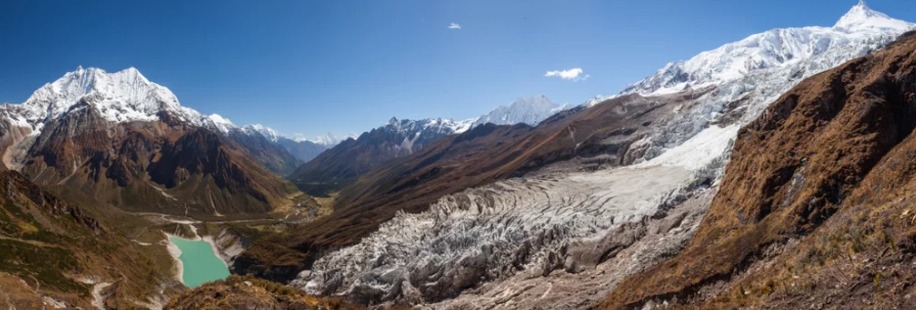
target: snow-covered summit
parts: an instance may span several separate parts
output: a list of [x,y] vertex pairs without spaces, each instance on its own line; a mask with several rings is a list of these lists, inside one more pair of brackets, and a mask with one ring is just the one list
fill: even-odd
[[507,106],[501,106],[486,114],[478,118],[474,124],[474,126],[490,123],[498,125],[511,125],[523,123],[534,126],[549,117],[563,110],[570,108],[566,105],[559,105],[550,100],[546,95],[540,95],[536,96],[519,98]]
[[866,31],[870,30],[877,31],[895,31],[906,30],[912,28],[912,24],[900,20],[894,19],[883,13],[875,11],[868,7],[864,1],[860,1],[857,5],[850,9],[832,28],[850,31]]
[[314,138],[309,138],[302,134],[296,134],[290,139],[296,142],[305,142],[307,141],[316,144],[321,145],[328,148],[335,146],[348,139],[356,139],[358,135],[351,133],[341,138],[331,133],[326,133],[328,134],[318,136]]
[[8,116],[13,123],[24,126],[30,126],[37,130],[45,122],[61,116],[81,104],[95,107],[105,119],[113,122],[148,121],[157,119],[158,112],[169,111],[173,116],[189,120],[200,118],[200,114],[195,111],[181,106],[175,96],[169,89],[149,81],[136,68],[130,68],[114,73],[108,73],[101,69],[80,67],[53,82],[46,84],[34,92],[30,98],[21,104],[8,104],[2,106],[2,113]]
[[412,133],[421,133],[427,131],[433,131],[446,135],[458,133],[462,133],[470,129],[475,119],[460,121],[455,121],[451,119],[433,118],[414,120],[405,119],[399,120],[393,116],[389,121],[388,125],[380,128],[381,129]]
[[[872,10],[861,2],[846,13],[834,27],[812,27],[775,29],[753,35],[741,41],[726,44],[716,49],[701,53],[689,60],[668,64],[654,75],[630,86],[621,93],[654,96],[693,90],[701,90],[692,105],[679,110],[677,117],[659,123],[665,126],[641,142],[646,149],[644,159],[649,160],[664,153],[674,154],[701,153],[704,145],[727,145],[741,127],[755,119],[776,99],[804,79],[880,49],[897,39],[901,34],[916,28],[916,24],[893,19],[884,14]],[[674,155],[661,157],[685,167],[696,167],[695,157]],[[720,155],[727,155],[727,151],[720,154],[707,153],[706,159],[712,159]],[[698,136],[702,143],[692,144],[688,142]]]
[[199,123],[193,123],[196,125],[202,125],[202,126],[210,129],[214,129],[220,132],[227,133],[235,129],[239,129],[229,119],[215,113],[210,115],[201,117]]
[[115,123],[159,120],[164,113],[189,125],[206,128],[224,133],[237,130],[247,134],[259,134],[276,143],[281,136],[277,131],[259,124],[238,127],[228,119],[218,114],[205,115],[193,109],[182,106],[175,95],[167,88],[150,81],[135,68],[131,67],[117,72],[110,73],[98,68],[84,68],[80,66],[74,71],[65,74],[54,82],[46,84],[34,92],[24,103],[0,105],[0,115],[14,125],[31,128],[33,134],[39,134],[45,124],[74,110],[89,106],[95,108],[105,120]]
[[244,125],[241,129],[243,132],[249,135],[259,134],[268,140],[272,142],[277,142],[284,137],[277,131],[271,128],[265,126],[261,124],[253,124],[249,125]]
[[167,112],[172,116],[194,125],[217,124],[221,120],[207,117],[192,109],[181,106],[175,95],[167,88],[150,81],[133,67],[110,74],[102,69],[78,67],[75,71],[67,73],[56,81],[46,84],[37,90],[23,104],[7,104],[0,106],[0,112],[12,123],[18,126],[30,127],[36,134],[48,122],[74,110],[87,106],[96,108],[103,118],[111,122],[152,121],[159,119],[160,113]]
[[[817,58],[821,58],[831,52],[843,49],[862,48],[873,50],[903,33],[914,28],[914,24],[891,18],[884,14],[869,8],[861,2],[847,12],[833,27],[812,27],[776,29],[752,35],[747,38],[737,42],[726,44],[714,50],[703,52],[688,60],[670,63],[651,76],[626,88],[623,93],[637,93],[647,95],[654,95],[678,92],[690,89],[697,89],[712,85],[720,85],[725,82],[741,79],[755,72],[782,67],[788,67]],[[847,57],[841,53],[834,53],[837,57]]]

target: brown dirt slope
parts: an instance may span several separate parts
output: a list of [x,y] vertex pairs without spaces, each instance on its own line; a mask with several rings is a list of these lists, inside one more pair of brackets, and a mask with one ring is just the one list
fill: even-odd
[[907,267],[914,257],[913,229],[916,143],[916,37],[906,34],[896,43],[879,52],[808,79],[781,97],[757,120],[741,130],[719,191],[707,215],[690,244],[676,257],[628,278],[604,302],[606,308],[635,308],[664,301],[671,303],[708,308],[758,307],[797,308],[829,304],[834,307],[859,308],[868,305],[913,305],[909,298],[916,274]]

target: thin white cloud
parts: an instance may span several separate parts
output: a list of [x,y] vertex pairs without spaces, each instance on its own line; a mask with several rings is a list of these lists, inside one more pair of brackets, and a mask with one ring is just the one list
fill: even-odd
[[458,30],[462,29],[461,25],[457,23],[453,22],[446,28],[454,30]]
[[561,70],[549,71],[545,73],[545,77],[557,77],[566,80],[579,81],[588,79],[589,75],[585,74],[582,68],[577,67],[565,70]]

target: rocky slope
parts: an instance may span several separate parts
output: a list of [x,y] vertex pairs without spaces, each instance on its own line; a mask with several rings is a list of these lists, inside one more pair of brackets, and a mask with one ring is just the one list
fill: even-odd
[[912,205],[914,136],[916,120],[916,37],[910,35],[875,55],[853,61],[803,82],[767,109],[763,115],[741,131],[719,192],[693,241],[676,257],[626,280],[606,301],[606,306],[613,308],[636,307],[664,302],[696,305],[707,308],[744,307],[805,308],[814,305],[845,308],[895,308],[912,306],[910,282],[915,275],[906,267],[913,258],[911,209]]

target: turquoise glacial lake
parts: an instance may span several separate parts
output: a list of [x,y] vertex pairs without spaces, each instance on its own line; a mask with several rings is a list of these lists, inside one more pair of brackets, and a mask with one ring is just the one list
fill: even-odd
[[227,278],[230,274],[227,266],[214,252],[210,244],[205,241],[199,240],[190,240],[174,236],[170,236],[169,241],[180,249],[181,253],[179,259],[183,265],[182,275],[181,276],[184,283],[187,287],[194,288],[208,282]]

